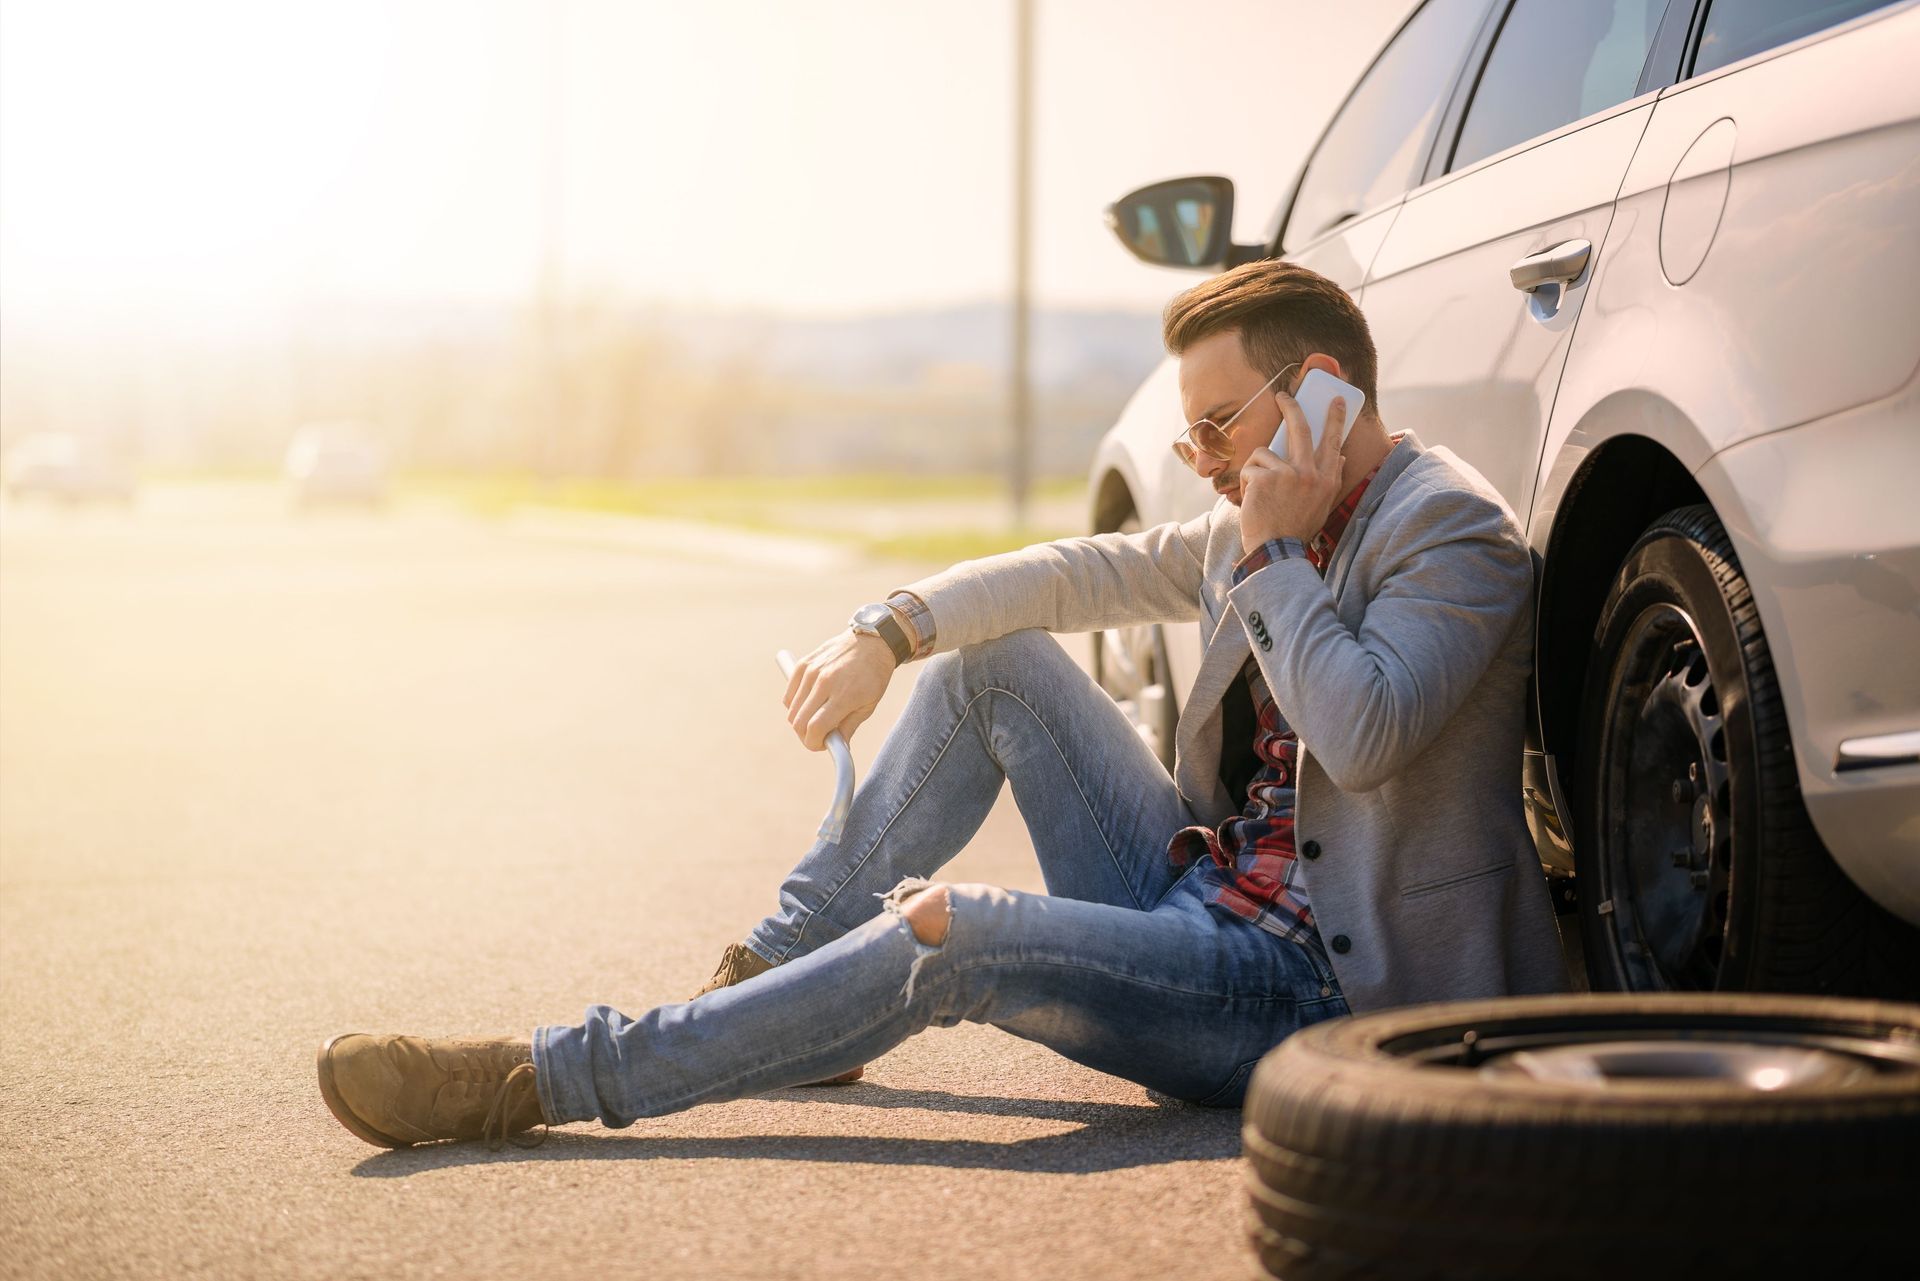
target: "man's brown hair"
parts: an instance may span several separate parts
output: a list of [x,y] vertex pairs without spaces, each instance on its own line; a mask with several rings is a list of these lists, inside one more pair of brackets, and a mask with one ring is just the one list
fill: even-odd
[[1195,343],[1222,330],[1239,330],[1242,349],[1251,365],[1265,377],[1318,351],[1338,360],[1342,377],[1365,393],[1369,410],[1377,410],[1377,356],[1366,319],[1347,292],[1329,279],[1305,267],[1274,258],[1243,265],[1202,282],[1171,299],[1163,313],[1163,342],[1169,353],[1178,356]]

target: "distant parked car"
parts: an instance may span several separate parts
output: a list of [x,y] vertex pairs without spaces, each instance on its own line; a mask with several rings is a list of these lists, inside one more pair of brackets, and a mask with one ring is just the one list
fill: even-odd
[[[1260,245],[1231,243],[1233,183],[1210,176],[1154,184],[1115,202],[1108,223],[1141,259],[1207,271],[1276,255],[1332,277],[1362,305],[1379,351],[1378,403],[1387,424],[1454,450],[1503,492],[1538,556],[1535,683],[1530,749],[1515,769],[1541,856],[1595,989],[1920,993],[1920,507],[1911,494],[1920,453],[1920,4],[1867,0],[1424,0],[1381,51],[1314,146]],[[1142,385],[1100,447],[1090,476],[1095,533],[1191,519],[1216,499],[1167,447],[1184,423],[1171,361]],[[1163,757],[1200,649],[1192,630],[1148,627],[1097,637],[1096,673]]]
[[6,489],[10,498],[19,499],[37,495],[68,502],[105,501],[125,504],[133,502],[137,485],[129,468],[105,447],[71,432],[43,432],[28,436],[7,452],[4,471]]
[[357,423],[325,423],[300,428],[289,446],[285,461],[285,476],[292,487],[295,506],[306,507],[334,504],[381,505],[387,495],[387,463],[384,449]]

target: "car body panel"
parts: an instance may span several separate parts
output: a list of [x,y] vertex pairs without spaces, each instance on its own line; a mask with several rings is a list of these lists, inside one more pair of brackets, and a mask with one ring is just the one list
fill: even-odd
[[[1571,339],[1604,244],[1616,193],[1654,105],[1650,94],[1517,149],[1511,149],[1416,191],[1403,205],[1368,277],[1363,304],[1380,358],[1379,406],[1388,422],[1414,427],[1430,443],[1447,445],[1473,463],[1507,499],[1525,525],[1547,425]],[[1510,282],[1509,269],[1519,259],[1569,240],[1592,245],[1588,266],[1546,315]]]
[[[1911,68],[1920,40],[1920,7],[1814,39],[1791,57],[1763,55],[1663,93],[1622,185],[1617,214],[1622,226],[1599,266],[1592,313],[1583,324],[1576,363],[1601,366],[1614,385],[1656,388],[1702,431],[1710,453],[1761,432],[1788,427],[1886,396],[1907,381],[1920,359],[1920,295],[1908,287],[1920,275],[1920,81]],[[1677,283],[1662,260],[1680,252],[1670,223],[1682,216],[1698,223],[1698,209],[1678,210],[1703,192],[1723,207],[1697,265]],[[1683,169],[1709,132],[1723,136],[1735,132],[1730,167]],[[1850,85],[1845,95],[1826,91],[1838,82]]]
[[1916,621],[1915,508],[1898,491],[1915,469],[1920,417],[1912,396],[1920,347],[1920,255],[1920,82],[1910,70],[1920,39],[1920,6],[1887,9],[1673,87],[1662,95],[1629,169],[1554,406],[1529,534],[1550,575],[1563,498],[1596,447],[1632,435],[1656,442],[1696,479],[1734,541],[1772,650],[1807,808],[1827,849],[1863,890],[1889,910],[1920,924],[1920,777],[1899,766],[1840,775],[1833,768],[1841,739],[1920,729],[1920,621]]
[[1822,841],[1851,879],[1885,908],[1920,926],[1920,763],[1841,771],[1837,766],[1840,744],[1845,740],[1920,730],[1920,506],[1912,497],[1913,478],[1920,475],[1920,378],[1897,394],[1817,423],[1758,437],[1717,454],[1697,476],[1732,538],[1762,616],[1787,712],[1801,792]]
[[[1098,497],[1116,474],[1126,486],[1143,527],[1189,519],[1206,510],[1217,498],[1206,481],[1177,459],[1170,446],[1183,423],[1177,380],[1178,362],[1168,357],[1155,368],[1125,405],[1118,422],[1102,441],[1091,469],[1091,492]],[[1165,628],[1168,668],[1167,684],[1174,696],[1176,709],[1184,705],[1199,665],[1203,639],[1198,626]],[[1101,533],[1100,512],[1096,509],[1094,529]]]

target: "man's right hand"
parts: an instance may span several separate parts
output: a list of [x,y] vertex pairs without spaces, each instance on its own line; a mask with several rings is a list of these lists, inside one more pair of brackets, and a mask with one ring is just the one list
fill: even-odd
[[784,697],[789,723],[809,751],[825,751],[827,733],[837,729],[850,741],[855,729],[868,719],[885,693],[896,666],[892,651],[880,637],[847,629],[828,639],[796,662]]

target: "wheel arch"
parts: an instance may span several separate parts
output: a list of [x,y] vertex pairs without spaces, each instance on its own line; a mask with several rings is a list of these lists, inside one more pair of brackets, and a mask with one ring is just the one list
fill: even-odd
[[1659,516],[1675,508],[1709,500],[1680,458],[1659,440],[1629,432],[1605,439],[1590,449],[1562,493],[1554,516],[1539,584],[1535,644],[1536,695],[1543,750],[1559,760],[1558,777],[1564,789],[1575,776],[1581,693],[1592,658],[1594,630],[1613,577],[1639,535]]
[[1103,533],[1117,530],[1128,514],[1138,512],[1138,504],[1134,494],[1134,486],[1119,458],[1103,459],[1093,486],[1089,515],[1090,533]]

